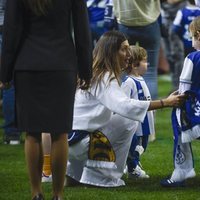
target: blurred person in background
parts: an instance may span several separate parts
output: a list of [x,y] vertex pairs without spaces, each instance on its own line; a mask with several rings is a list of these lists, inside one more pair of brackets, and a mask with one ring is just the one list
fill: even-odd
[[87,4],[89,19],[92,36],[93,45],[93,49],[100,36],[106,31],[114,29],[116,24],[113,12],[113,7],[112,0],[86,0]]
[[172,31],[176,33],[179,37],[183,43],[184,51],[184,57],[188,56],[187,55],[195,50],[192,46],[192,40],[188,29],[189,25],[195,17],[200,16],[200,9],[199,7],[195,5],[195,1],[193,0],[188,0],[186,6],[178,11],[175,18],[173,22]]
[[[8,89],[2,89],[2,110],[4,119],[4,123],[2,126],[4,130],[3,137],[4,144],[9,144],[13,145],[21,143],[20,142],[20,140],[21,132],[16,128],[15,123],[15,95],[13,81],[11,83],[11,87]],[[0,52],[1,54],[2,42],[2,35],[4,18],[5,6],[6,0],[0,0]]]
[[184,53],[183,46],[182,42],[178,36],[178,35],[173,32],[172,29],[173,22],[176,16],[177,11],[182,8],[186,5],[186,0],[164,0],[166,1],[162,1],[161,8],[162,26],[165,31],[164,37],[162,37],[162,43],[165,55],[169,64],[172,82],[172,89],[173,91],[178,89],[179,78],[182,68],[184,57]]
[[146,81],[150,91],[152,99],[156,99],[158,95],[157,84],[157,69],[158,61],[160,46],[160,29],[159,25],[158,20],[160,13],[160,0],[150,0],[146,1],[136,0],[127,0],[125,1],[113,0],[114,9],[114,13],[117,19],[118,26],[118,30],[126,34],[131,45],[135,45],[136,43],[141,46],[147,50],[149,67],[147,72],[144,76],[145,81]]

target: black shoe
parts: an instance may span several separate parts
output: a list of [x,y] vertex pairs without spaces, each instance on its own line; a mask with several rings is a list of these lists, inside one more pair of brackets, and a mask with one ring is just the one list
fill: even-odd
[[42,194],[39,194],[35,196],[32,200],[44,200],[44,198]]
[[161,180],[160,184],[162,185],[160,186],[167,187],[184,187],[185,186],[185,182],[183,181],[173,181],[172,179],[168,178]]

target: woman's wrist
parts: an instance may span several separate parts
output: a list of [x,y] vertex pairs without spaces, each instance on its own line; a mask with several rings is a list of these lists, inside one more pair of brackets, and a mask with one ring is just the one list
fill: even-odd
[[161,108],[164,108],[165,107],[164,100],[162,99],[160,99]]
[[170,101],[167,100],[169,99],[164,98],[166,99],[162,99],[161,98],[160,103],[163,109],[165,107],[170,107],[171,105],[170,106]]

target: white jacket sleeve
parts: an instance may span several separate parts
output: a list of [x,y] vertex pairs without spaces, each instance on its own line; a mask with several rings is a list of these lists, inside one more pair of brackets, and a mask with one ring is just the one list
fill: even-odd
[[131,99],[128,97],[126,95],[120,87],[116,80],[115,79],[110,82],[111,83],[106,84],[105,82],[101,82],[98,86],[95,96],[103,105],[112,111],[120,115],[130,119],[138,121],[143,122],[145,116],[147,112],[150,102],[148,101],[142,101]]

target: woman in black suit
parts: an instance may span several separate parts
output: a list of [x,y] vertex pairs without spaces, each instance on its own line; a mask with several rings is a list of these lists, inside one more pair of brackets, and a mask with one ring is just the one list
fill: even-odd
[[[0,73],[0,80],[3,86],[7,87],[12,79],[14,79],[16,94],[16,122],[19,129],[26,132],[25,147],[25,152],[32,192],[32,197],[34,200],[43,199],[41,184],[41,180],[43,157],[41,142],[41,132],[50,132],[52,139],[52,147],[51,158],[53,182],[53,199],[60,199],[63,191],[68,149],[66,135],[72,129],[72,121],[74,97],[76,87],[77,73],[80,80],[80,87],[87,89],[92,74],[91,65],[92,60],[91,43],[88,21],[87,10],[84,0],[8,0],[6,7],[3,36],[2,53],[2,59]],[[74,35],[74,42],[71,33],[71,22],[73,23]]]

